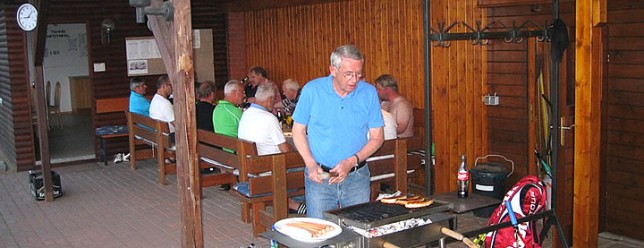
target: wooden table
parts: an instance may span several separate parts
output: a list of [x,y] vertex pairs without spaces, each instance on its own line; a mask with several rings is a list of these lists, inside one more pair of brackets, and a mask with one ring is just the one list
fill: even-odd
[[459,214],[491,206],[500,204],[501,200],[493,198],[488,196],[472,193],[469,194],[469,197],[465,198],[458,198],[456,192],[449,192],[447,193],[436,194],[432,196],[435,199],[448,202],[453,203],[454,207],[451,211],[455,213]]

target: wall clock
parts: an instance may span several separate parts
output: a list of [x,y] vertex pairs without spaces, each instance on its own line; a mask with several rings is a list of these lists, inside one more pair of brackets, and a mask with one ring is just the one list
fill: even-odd
[[37,25],[38,12],[36,8],[31,4],[27,3],[25,3],[18,8],[17,13],[17,21],[20,27],[21,28],[25,31],[31,31],[35,29]]

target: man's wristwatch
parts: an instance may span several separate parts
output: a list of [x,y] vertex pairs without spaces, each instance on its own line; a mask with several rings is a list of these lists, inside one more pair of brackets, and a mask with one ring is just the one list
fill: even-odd
[[360,163],[360,159],[358,155],[357,154],[353,154],[353,155],[356,159],[356,163],[355,163],[354,167],[357,167]]

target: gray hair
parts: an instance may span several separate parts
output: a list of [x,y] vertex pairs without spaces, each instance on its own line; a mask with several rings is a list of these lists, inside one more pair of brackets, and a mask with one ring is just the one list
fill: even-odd
[[145,83],[146,82],[142,79],[138,77],[135,77],[130,79],[130,90],[133,91],[135,90],[135,88]]
[[225,96],[229,95],[235,91],[238,90],[243,90],[241,83],[239,80],[230,80],[225,84],[224,89],[224,94]]
[[299,90],[300,86],[298,82],[294,80],[289,78],[284,81],[283,82],[283,87],[285,87],[287,89],[291,89],[296,91]]
[[171,84],[170,80],[168,76],[169,75],[161,75],[157,80],[156,88],[160,88],[165,84]]
[[364,57],[360,51],[356,46],[352,45],[342,45],[342,46],[335,48],[330,57],[330,64],[336,68],[339,68],[343,59],[346,58],[364,61]]
[[264,101],[275,95],[274,87],[270,84],[266,83],[262,83],[258,85],[255,97],[258,102]]
[[392,75],[388,74],[383,74],[374,80],[374,83],[382,87],[389,87],[393,89],[394,89],[395,92],[398,92],[398,86],[397,81]]
[[208,80],[201,83],[200,84],[197,90],[197,94],[196,94],[198,98],[204,98],[209,96],[213,91],[215,84],[213,81]]

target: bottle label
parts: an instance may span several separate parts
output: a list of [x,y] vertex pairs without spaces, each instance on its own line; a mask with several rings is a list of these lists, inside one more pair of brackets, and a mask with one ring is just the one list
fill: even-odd
[[459,171],[458,174],[457,179],[460,180],[469,180],[469,173],[466,171]]

